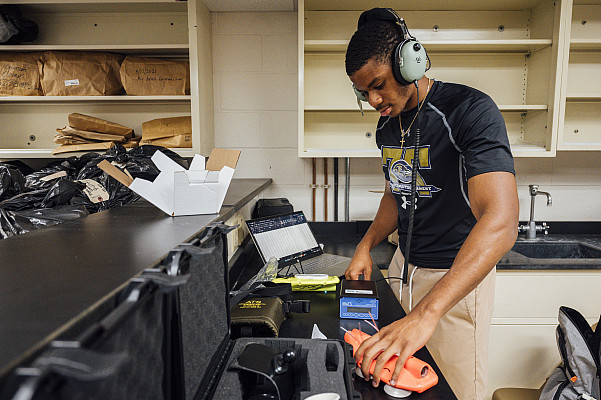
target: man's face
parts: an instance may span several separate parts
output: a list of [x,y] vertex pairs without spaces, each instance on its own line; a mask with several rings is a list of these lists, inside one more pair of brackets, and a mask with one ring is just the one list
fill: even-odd
[[411,89],[412,85],[406,86],[400,85],[396,80],[392,72],[392,68],[390,64],[376,61],[372,58],[362,67],[350,77],[355,87],[367,97],[370,105],[380,112],[382,116],[389,116],[394,117],[398,116],[405,107],[412,94]]

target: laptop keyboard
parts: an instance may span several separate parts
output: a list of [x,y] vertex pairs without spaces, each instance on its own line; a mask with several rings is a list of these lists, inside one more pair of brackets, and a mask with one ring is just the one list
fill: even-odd
[[312,273],[327,273],[328,269],[344,261],[348,261],[350,259],[347,257],[326,253],[319,256],[302,262],[302,271],[307,274]]

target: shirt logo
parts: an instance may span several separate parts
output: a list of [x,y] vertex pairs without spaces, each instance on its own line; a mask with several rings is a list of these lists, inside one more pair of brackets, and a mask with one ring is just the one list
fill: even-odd
[[[416,152],[414,147],[403,148],[382,146],[382,161],[384,166],[386,166],[389,172],[389,182],[390,188],[393,194],[409,195],[411,192],[411,184],[413,169],[413,161]],[[417,193],[419,197],[431,198],[433,193],[440,191],[441,189],[433,185],[428,185],[418,170],[417,175]],[[430,145],[420,146],[419,152],[419,170],[425,170],[431,169],[429,148],[430,150]]]

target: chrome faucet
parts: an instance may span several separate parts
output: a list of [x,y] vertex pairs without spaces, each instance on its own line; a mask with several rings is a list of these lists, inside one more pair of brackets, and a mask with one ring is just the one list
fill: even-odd
[[538,185],[529,185],[529,191],[531,203],[530,210],[530,215],[529,220],[527,225],[520,225],[518,228],[518,232],[526,232],[526,239],[532,239],[536,238],[536,232],[543,232],[545,235],[548,234],[549,226],[544,222],[538,226],[534,220],[534,215],[535,201],[537,194],[546,195],[547,199],[547,206],[550,207],[552,206],[552,198],[549,192],[540,191]]

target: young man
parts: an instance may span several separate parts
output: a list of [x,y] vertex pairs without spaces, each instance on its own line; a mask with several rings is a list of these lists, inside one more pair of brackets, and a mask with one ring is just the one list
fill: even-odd
[[[399,245],[389,268],[390,283],[408,316],[383,328],[359,348],[356,357],[363,357],[363,375],[369,377],[367,368],[377,356],[372,385],[378,386],[383,365],[394,354],[400,355],[391,379],[396,380],[407,358],[426,345],[459,400],[482,399],[487,393],[487,352],[494,293],[495,265],[512,246],[517,236],[518,204],[512,157],[503,117],[490,97],[474,89],[461,85],[437,81],[424,76],[413,84],[400,84],[392,70],[395,49],[405,38],[398,22],[376,17],[384,11],[376,9],[363,13],[357,30],[349,43],[346,55],[346,71],[356,89],[381,115],[376,132],[376,140],[381,152],[386,185],[375,219],[357,248],[345,276],[356,280],[361,273],[370,280],[372,260],[369,251],[397,228],[399,233]],[[408,225],[412,166],[414,154],[419,154],[418,187],[408,272],[409,283],[400,287]],[[421,129],[419,151],[415,151],[415,133],[418,123]]]

